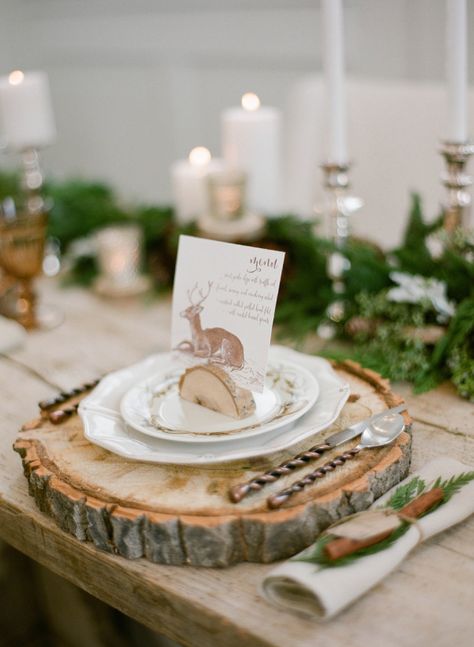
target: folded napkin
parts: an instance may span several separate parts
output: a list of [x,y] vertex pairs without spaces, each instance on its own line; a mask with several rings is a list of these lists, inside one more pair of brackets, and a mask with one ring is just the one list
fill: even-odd
[[[376,553],[360,557],[343,566],[325,568],[316,564],[289,560],[271,571],[262,583],[262,593],[271,602],[280,607],[317,619],[329,619],[360,597],[396,568],[417,544],[461,521],[474,512],[474,479],[460,488],[450,499],[412,524],[404,534],[386,548]],[[449,479],[463,473],[472,472],[473,468],[451,458],[440,458],[430,462],[389,491],[375,502],[371,509],[382,507],[397,489],[417,476],[424,480],[428,490],[438,478]],[[312,546],[293,558],[295,560],[312,553]]]

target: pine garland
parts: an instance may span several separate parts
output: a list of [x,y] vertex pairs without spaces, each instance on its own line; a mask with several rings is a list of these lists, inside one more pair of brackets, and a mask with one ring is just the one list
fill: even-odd
[[[423,219],[420,197],[414,195],[402,246],[386,254],[371,242],[350,239],[345,252],[351,266],[344,275],[345,294],[334,294],[327,270],[328,257],[334,250],[334,243],[315,234],[314,223],[304,222],[290,215],[269,219],[265,238],[256,244],[285,251],[287,255],[275,318],[281,336],[294,342],[303,340],[325,321],[327,308],[334,300],[343,298],[345,305],[345,316],[338,328],[339,338],[346,339],[354,321],[364,324],[361,330],[351,333],[352,350],[344,353],[391,379],[410,381],[418,392],[430,389],[445,379],[451,379],[461,395],[474,401],[474,235],[460,231],[448,237],[440,228],[441,218],[427,224]],[[46,199],[50,202],[49,233],[59,241],[66,256],[77,239],[86,238],[100,228],[113,224],[136,223],[143,229],[146,270],[152,275],[157,290],[169,290],[172,285],[178,237],[182,233],[194,233],[194,225],[178,227],[170,207],[125,205],[120,202],[112,189],[103,183],[69,179],[65,182],[49,181],[45,188]],[[445,281],[448,296],[457,307],[445,336],[434,346],[406,333],[408,329],[419,330],[436,323],[436,313],[430,303],[407,304],[390,302],[386,294],[393,285],[389,274],[394,270]],[[90,285],[97,276],[98,269],[93,250],[74,257],[66,282]],[[21,200],[21,189],[18,175],[0,172],[0,202],[9,197]],[[434,238],[441,250],[439,256],[432,253],[429,242]],[[337,354],[333,346],[330,356]]]
[[422,392],[437,385],[444,377],[442,370],[436,370],[433,366],[432,349],[420,339],[407,334],[407,330],[417,330],[436,323],[435,313],[431,305],[427,303],[416,304],[397,303],[386,300],[387,291],[383,290],[375,295],[371,295],[364,291],[355,297],[356,311],[362,319],[378,322],[374,331],[360,331],[354,335],[355,348],[353,355],[355,360],[393,380],[413,382],[415,391]]

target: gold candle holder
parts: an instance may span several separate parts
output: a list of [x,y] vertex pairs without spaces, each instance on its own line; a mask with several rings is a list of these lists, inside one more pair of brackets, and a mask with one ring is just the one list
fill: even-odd
[[2,313],[16,320],[27,329],[44,328],[53,328],[62,322],[63,316],[56,308],[49,306],[38,306],[33,284],[35,278],[42,274],[47,228],[47,207],[41,192],[43,183],[43,177],[40,166],[38,150],[31,148],[22,152],[21,157],[23,171],[22,182],[23,191],[19,202],[12,197],[6,198],[0,206],[0,267],[4,272],[2,292]]
[[31,214],[24,213],[10,220],[3,218],[0,222],[0,265],[17,286],[16,299],[10,315],[28,330],[41,326],[37,315],[36,302],[36,296],[33,286],[33,281],[42,271],[47,221],[46,213]]
[[469,225],[471,201],[471,197],[468,188],[472,183],[472,178],[465,171],[470,156],[474,154],[474,144],[467,142],[456,143],[458,142],[443,141],[441,145],[440,151],[445,161],[446,169],[441,176],[442,183],[447,188],[447,197],[444,207],[444,227],[447,232],[451,233],[458,228],[468,229]]

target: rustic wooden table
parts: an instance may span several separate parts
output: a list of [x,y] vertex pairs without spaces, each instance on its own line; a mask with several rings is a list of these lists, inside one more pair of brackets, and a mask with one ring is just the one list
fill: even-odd
[[[326,624],[317,624],[271,607],[258,593],[258,584],[271,565],[245,564],[221,570],[153,565],[142,560],[130,561],[106,554],[58,529],[48,517],[38,511],[28,493],[19,458],[11,448],[20,423],[36,415],[38,401],[63,389],[131,363],[154,351],[167,349],[170,315],[169,302],[110,304],[80,289],[59,290],[54,281],[42,284],[43,300],[60,305],[66,314],[65,324],[53,331],[32,333],[22,349],[0,357],[2,435],[0,442],[0,536],[25,554],[139,621],[185,645],[200,647],[264,646],[331,647],[392,646],[443,647],[450,644],[460,647],[472,645],[474,630],[474,517],[420,546],[398,570],[344,613]],[[413,436],[413,468],[436,456],[448,455],[474,465],[474,406],[458,398],[450,385],[444,385],[433,392],[415,397],[405,385],[398,388],[408,401],[410,412],[415,421]]]

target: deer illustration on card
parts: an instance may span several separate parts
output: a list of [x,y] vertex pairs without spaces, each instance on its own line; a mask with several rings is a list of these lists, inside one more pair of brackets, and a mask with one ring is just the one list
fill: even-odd
[[180,235],[173,291],[171,348],[176,351],[176,358],[183,367],[205,365],[225,372],[237,386],[255,392],[262,392],[265,387],[265,380],[268,352],[270,346],[273,320],[284,257],[283,252]]
[[180,316],[188,320],[191,334],[191,341],[183,340],[176,346],[177,350],[191,351],[195,357],[208,359],[213,362],[219,363],[234,369],[242,369],[245,363],[244,348],[238,336],[221,327],[202,328],[201,315],[204,309],[203,304],[209,296],[213,285],[213,281],[208,281],[207,291],[205,293],[196,282],[192,289],[187,291],[189,304],[184,310],[180,312]]

